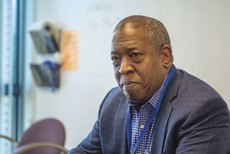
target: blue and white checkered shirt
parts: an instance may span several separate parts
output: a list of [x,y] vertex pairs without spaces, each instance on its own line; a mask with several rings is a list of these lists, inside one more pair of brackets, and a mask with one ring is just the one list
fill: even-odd
[[[137,140],[141,133],[149,117],[156,106],[158,100],[164,87],[167,76],[166,77],[164,81],[161,86],[156,92],[144,105],[140,106],[139,105],[128,100],[127,99],[127,103],[130,107],[131,111],[131,115],[132,123],[131,121],[132,128],[131,141],[131,145],[130,152],[132,152],[137,141]],[[156,118],[155,118],[149,129],[146,133],[144,137],[138,147],[138,148],[135,152],[135,154],[150,154],[151,150],[152,141],[153,135],[153,131]]]

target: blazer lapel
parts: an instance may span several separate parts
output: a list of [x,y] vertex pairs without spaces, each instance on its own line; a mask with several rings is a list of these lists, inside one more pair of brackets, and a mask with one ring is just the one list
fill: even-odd
[[162,102],[162,106],[159,111],[156,118],[157,118],[156,121],[155,125],[153,138],[151,152],[153,154],[161,154],[163,147],[165,136],[166,129],[169,117],[170,117],[171,112],[173,108],[168,100],[164,100],[164,102]]
[[153,154],[161,154],[163,151],[165,139],[167,128],[168,121],[170,116],[173,109],[173,107],[171,103],[172,100],[177,97],[178,89],[183,77],[182,73],[179,70],[178,71],[174,65],[174,72],[169,84],[167,88],[159,111],[156,118],[156,122],[155,125],[153,138],[151,152]]
[[119,154],[127,154],[128,152],[127,136],[126,121],[127,105],[125,102],[126,102],[126,96],[122,97],[121,98],[117,114],[116,116],[117,116],[115,135],[115,138],[116,152],[114,153]]

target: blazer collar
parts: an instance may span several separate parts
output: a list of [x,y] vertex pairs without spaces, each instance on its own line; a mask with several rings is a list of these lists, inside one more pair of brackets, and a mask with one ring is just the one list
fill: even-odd
[[180,84],[183,78],[183,73],[179,70],[173,65],[174,67],[174,72],[172,77],[167,88],[165,93],[164,98],[165,99],[169,100],[170,102],[175,98],[177,97],[178,92]]

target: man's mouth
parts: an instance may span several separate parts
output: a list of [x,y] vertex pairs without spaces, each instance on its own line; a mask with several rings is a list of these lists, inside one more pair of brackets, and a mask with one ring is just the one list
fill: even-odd
[[138,84],[135,82],[123,82],[122,85],[123,90],[129,90],[136,86]]

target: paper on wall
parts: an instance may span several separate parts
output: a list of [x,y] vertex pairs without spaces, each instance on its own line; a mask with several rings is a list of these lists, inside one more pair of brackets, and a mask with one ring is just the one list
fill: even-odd
[[62,51],[61,49],[62,61],[62,70],[67,71],[74,70],[78,70],[78,32],[75,30],[71,30],[73,31],[62,31],[62,39],[61,43]]

